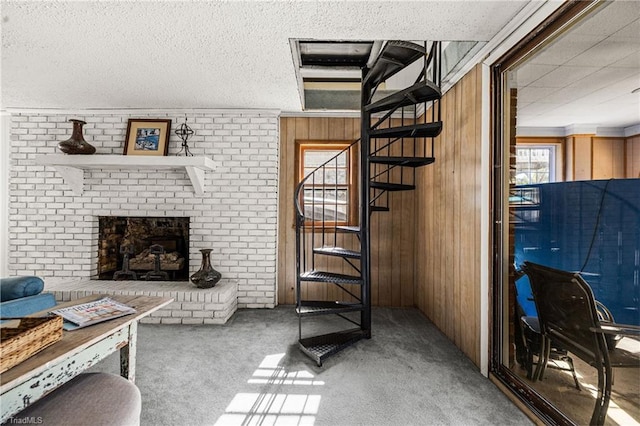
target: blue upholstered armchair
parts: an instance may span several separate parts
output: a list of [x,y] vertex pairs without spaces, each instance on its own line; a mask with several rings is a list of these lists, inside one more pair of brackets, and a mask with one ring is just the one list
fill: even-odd
[[55,306],[56,302],[53,294],[47,293],[42,293],[45,284],[41,278],[34,276],[21,276],[23,277],[0,278],[0,318],[9,318],[22,317]]

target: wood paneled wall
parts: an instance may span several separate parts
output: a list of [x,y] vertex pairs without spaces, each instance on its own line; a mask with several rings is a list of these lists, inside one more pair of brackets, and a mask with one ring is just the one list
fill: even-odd
[[625,144],[625,162],[626,178],[640,178],[640,135],[636,135],[626,139]]
[[588,135],[567,135],[565,144],[566,150],[565,160],[567,173],[566,180],[591,180],[617,178],[637,178],[640,174],[640,135],[627,138],[619,137],[602,137],[586,134]]
[[593,156],[592,163],[592,179],[596,180],[598,179],[621,178],[625,178],[625,138],[618,138],[594,137],[592,141]]
[[558,154],[560,161],[557,170],[563,173],[557,176],[557,181],[588,180],[619,178],[637,178],[640,174],[640,135],[627,138],[619,137],[602,137],[589,134],[577,134],[564,137],[520,137],[516,140],[518,144],[534,143],[539,144],[555,144],[559,146]]
[[[297,182],[296,159],[296,140],[354,140],[360,137],[360,119],[354,118],[282,117],[280,123],[281,146],[280,155],[280,171],[278,259],[278,304],[295,304],[295,238],[294,193]],[[374,214],[371,221],[372,261],[372,305],[377,306],[390,306],[399,307],[414,306],[414,232],[412,228],[415,192],[391,194],[390,212]],[[349,300],[334,285],[313,284],[303,284],[303,297],[317,300]],[[354,271],[340,259],[320,256],[318,268],[328,268],[335,272],[350,273]],[[356,248],[355,236],[348,234],[339,234],[339,245]]]
[[[415,230],[414,226],[416,191],[403,191],[399,192],[388,192],[380,198],[383,205],[388,202],[389,212],[375,212],[371,217],[371,245],[372,303],[377,306],[407,307],[415,305],[415,290],[414,267],[415,260],[420,258],[420,254],[415,252]],[[411,139],[397,141],[388,149],[383,149],[378,155],[399,156],[415,152],[421,152],[422,144]],[[414,183],[411,169],[397,167],[391,171],[389,181],[410,184]],[[372,140],[373,150],[377,150],[388,142],[384,139],[380,141]],[[372,167],[372,176],[383,171],[387,166],[380,165]],[[407,125],[409,120],[404,122],[394,119],[391,126]],[[375,180],[386,181],[387,175],[382,175]],[[384,127],[388,124],[384,122],[380,127]],[[404,143],[404,151],[401,150]]]
[[415,254],[416,304],[478,367],[480,363],[480,290],[481,168],[481,67],[477,66],[444,95],[442,101],[444,129],[436,141],[436,164],[419,169],[415,205],[416,228]]
[[[390,212],[374,214],[372,218],[372,303],[377,306],[416,306],[428,317],[478,366],[480,362],[480,228],[481,119],[481,69],[479,65],[445,95],[442,101],[444,132],[436,139],[435,164],[417,170],[416,191],[390,193]],[[280,214],[278,264],[278,299],[280,304],[295,304],[295,240],[293,194],[296,183],[295,156],[295,140],[356,139],[359,135],[359,119],[343,118],[281,118]],[[330,299],[335,296],[330,287],[313,286],[313,297]]]
[[567,157],[571,156],[573,163],[567,166],[565,180],[591,180],[593,151],[591,142],[592,136],[590,135],[573,135],[567,137],[566,147]]

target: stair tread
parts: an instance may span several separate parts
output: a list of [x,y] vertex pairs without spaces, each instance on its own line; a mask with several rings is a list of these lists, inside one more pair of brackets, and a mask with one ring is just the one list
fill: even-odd
[[390,210],[389,207],[381,206],[377,206],[373,205],[375,206],[370,206],[370,211],[374,212],[377,211],[382,212],[386,212]]
[[357,276],[341,274],[315,270],[310,271],[306,271],[300,275],[301,280],[305,281],[326,282],[333,282],[343,284],[356,284],[361,285],[363,281],[361,277]]
[[419,167],[431,164],[435,162],[435,157],[405,157],[383,156],[369,156],[370,163],[391,165],[395,165],[405,167]]
[[414,43],[403,41],[388,41],[384,46],[364,79],[363,84],[371,84],[371,87],[375,87],[407,66],[419,59],[425,55],[425,51],[424,47]]
[[360,311],[364,308],[363,304],[359,303],[331,301],[302,301],[300,306],[296,308],[297,313],[303,316],[325,315],[342,313]]
[[411,185],[395,183],[377,182],[374,181],[369,183],[371,188],[386,190],[389,191],[402,191],[413,190],[416,188],[415,185]]
[[422,123],[404,126],[378,129],[371,130],[369,136],[372,138],[401,138],[405,137],[408,138],[413,137],[417,138],[424,137],[434,137],[438,135],[442,129],[442,121],[437,122]]
[[339,230],[346,232],[355,233],[359,233],[360,231],[360,227],[358,226],[337,226],[336,228]]
[[361,252],[339,247],[318,247],[313,249],[314,253],[322,254],[326,255],[360,259],[361,257]]
[[398,108],[406,106],[419,104],[428,101],[436,100],[441,98],[441,90],[432,82],[427,80],[419,82],[410,87],[392,94],[386,97],[366,106],[365,111],[372,113]]
[[316,361],[319,367],[323,361],[328,357],[350,346],[365,337],[365,332],[359,328],[305,338],[299,340],[299,345],[302,351],[308,356]]

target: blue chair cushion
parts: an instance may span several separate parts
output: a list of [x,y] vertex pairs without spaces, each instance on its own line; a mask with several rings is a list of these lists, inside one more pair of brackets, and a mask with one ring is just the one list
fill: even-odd
[[533,297],[531,286],[528,277],[525,275],[516,280],[516,296],[517,302],[521,308],[525,316],[532,317],[537,317],[538,315],[536,306]]
[[44,283],[41,278],[34,276],[22,276],[20,277],[0,278],[0,302],[3,302],[20,298],[37,295],[43,291],[44,287]]
[[11,318],[22,317],[56,306],[56,301],[54,295],[51,293],[43,293],[36,295],[22,298],[0,303],[0,318]]

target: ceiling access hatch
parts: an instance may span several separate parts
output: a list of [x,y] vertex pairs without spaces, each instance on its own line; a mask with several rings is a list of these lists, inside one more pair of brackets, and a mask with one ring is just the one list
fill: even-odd
[[[383,47],[385,42],[381,40],[334,40],[290,39],[290,43],[301,103],[303,111],[360,111],[361,105],[360,92],[363,68],[374,61]],[[443,41],[442,62],[442,79],[443,87],[450,87],[460,76],[460,70],[480,49],[486,43],[474,41]],[[381,83],[372,100],[376,101],[412,85],[422,70],[423,61],[417,61],[406,69]],[[429,50],[429,42],[413,41],[425,45],[425,50]]]
[[322,111],[333,110],[345,110],[360,111],[360,90],[362,70],[367,64],[379,51],[380,42],[361,40],[346,41],[342,40],[311,40],[291,39],[291,46],[302,105],[304,110],[318,110]]
[[310,41],[298,41],[301,65],[302,67],[317,66],[346,67],[355,67],[360,69],[365,66],[370,57],[373,45],[373,41],[328,41],[310,40]]

